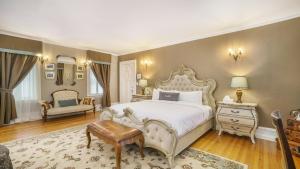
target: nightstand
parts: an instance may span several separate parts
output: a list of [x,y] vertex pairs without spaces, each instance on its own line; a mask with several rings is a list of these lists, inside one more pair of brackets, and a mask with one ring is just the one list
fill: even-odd
[[250,137],[253,144],[255,144],[255,140],[254,138],[258,123],[258,119],[256,110],[257,104],[255,103],[229,103],[219,102],[218,105],[218,109],[216,114],[216,118],[217,124],[219,128],[219,135],[221,135],[223,131],[227,132],[231,134],[235,134],[241,136],[248,136]]
[[136,95],[132,95],[131,103],[132,102],[136,102],[146,100],[151,100],[152,99],[152,95],[148,95],[134,94]]

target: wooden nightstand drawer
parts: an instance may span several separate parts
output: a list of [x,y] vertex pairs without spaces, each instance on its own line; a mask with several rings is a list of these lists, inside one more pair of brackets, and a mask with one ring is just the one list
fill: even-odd
[[243,126],[233,125],[228,124],[224,123],[221,124],[224,129],[230,130],[236,132],[250,133],[252,129],[252,127]]
[[251,118],[254,118],[251,112],[251,110],[247,109],[236,109],[224,107],[223,106],[220,110],[220,114],[226,114],[234,116],[243,116]]
[[243,118],[228,116],[220,115],[219,114],[218,119],[221,122],[230,123],[243,125],[252,126],[254,125],[254,120],[252,119]]

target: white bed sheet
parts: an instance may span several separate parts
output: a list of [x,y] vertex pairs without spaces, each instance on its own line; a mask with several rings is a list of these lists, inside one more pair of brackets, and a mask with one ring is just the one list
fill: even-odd
[[114,110],[120,115],[124,115],[123,109],[129,107],[134,111],[134,115],[141,121],[146,118],[151,119],[161,120],[167,122],[176,130],[179,137],[184,135],[201,124],[205,122],[212,117],[212,110],[210,106],[184,102],[178,101],[173,101],[151,100],[145,100],[145,101],[117,104],[110,107]]

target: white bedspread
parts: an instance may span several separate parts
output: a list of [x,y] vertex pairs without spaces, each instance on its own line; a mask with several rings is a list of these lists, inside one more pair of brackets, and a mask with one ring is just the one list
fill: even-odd
[[167,122],[176,130],[179,137],[183,136],[185,134],[212,117],[212,111],[210,106],[204,105],[175,101],[150,100],[144,101],[127,103],[114,105],[110,107],[117,112],[119,116],[120,115],[124,114],[123,109],[129,107],[134,111],[134,115],[141,121],[146,118],[160,120]]

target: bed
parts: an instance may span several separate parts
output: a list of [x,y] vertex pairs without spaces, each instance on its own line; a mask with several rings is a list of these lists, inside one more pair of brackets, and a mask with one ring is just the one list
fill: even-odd
[[130,127],[138,128],[143,132],[145,139],[145,147],[150,147],[158,150],[165,154],[171,168],[174,168],[174,157],[186,148],[214,126],[214,116],[216,109],[215,99],[214,99],[213,94],[216,87],[216,82],[212,79],[201,80],[197,79],[193,70],[183,65],[181,65],[178,70],[172,72],[167,80],[156,83],[156,88],[169,91],[202,91],[202,105],[200,105],[189,103],[154,100],[150,100],[139,102],[120,104],[115,105],[103,111],[100,117],[101,120],[112,120]]

